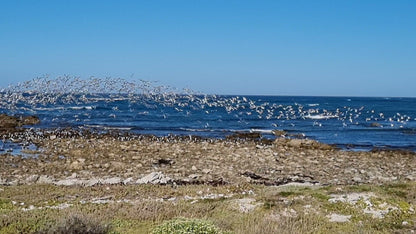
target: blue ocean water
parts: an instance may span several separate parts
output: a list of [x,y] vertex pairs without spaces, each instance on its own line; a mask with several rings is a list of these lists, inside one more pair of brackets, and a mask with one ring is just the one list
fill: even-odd
[[358,97],[316,97],[294,96],[225,96],[194,94],[180,94],[172,92],[125,93],[117,92],[110,93],[70,92],[17,92],[12,90],[0,94],[0,112],[15,115],[37,115],[42,122],[36,128],[88,128],[100,131],[115,129],[142,134],[151,134],[162,136],[170,134],[183,135],[196,135],[206,137],[222,138],[233,133],[241,131],[250,132],[257,131],[263,133],[265,137],[273,137],[272,130],[283,130],[291,134],[304,134],[306,137],[330,144],[334,144],[344,149],[357,150],[369,150],[375,148],[392,148],[416,151],[416,98],[380,98]]

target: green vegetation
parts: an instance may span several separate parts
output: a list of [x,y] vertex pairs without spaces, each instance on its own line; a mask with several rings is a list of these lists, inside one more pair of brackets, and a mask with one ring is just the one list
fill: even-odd
[[209,222],[204,220],[192,219],[176,219],[164,223],[155,228],[152,233],[155,234],[185,234],[189,233],[198,234],[220,234],[221,232],[216,226]]
[[42,230],[36,233],[42,234],[46,234],[50,233],[57,234],[76,234],[80,233],[87,234],[106,234],[110,232],[110,225],[103,224],[99,221],[94,219],[94,218],[83,215],[74,214],[63,219],[58,223],[50,227],[45,228],[45,230]]
[[[29,185],[0,187],[0,233],[72,233],[107,233],[162,233],[167,230],[214,230],[206,233],[337,233],[375,233],[409,232],[416,229],[416,198],[416,182],[404,182],[399,184],[339,186],[305,188],[306,187],[270,187],[259,185],[234,185],[220,186],[194,185],[173,187],[167,186],[136,185],[128,186],[61,187],[50,185]],[[342,197],[352,193],[368,195],[365,199],[361,197],[353,203],[338,201],[329,201],[334,195]],[[348,222],[331,222],[329,217],[334,214],[351,216]],[[240,206],[251,205],[257,207],[248,211],[242,211]],[[239,204],[238,201],[243,198],[250,198],[248,204]],[[381,217],[375,217],[375,212]]]

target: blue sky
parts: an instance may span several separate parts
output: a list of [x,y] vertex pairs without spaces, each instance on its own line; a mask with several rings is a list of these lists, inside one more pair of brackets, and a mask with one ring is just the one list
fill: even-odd
[[335,0],[321,1],[226,1],[222,0],[154,1],[10,1],[0,2],[0,87],[48,74],[52,76],[69,75],[84,77],[118,77],[150,80],[180,88],[189,88],[207,93],[225,94],[366,96],[416,96],[416,1],[384,1],[380,0],[348,1]]

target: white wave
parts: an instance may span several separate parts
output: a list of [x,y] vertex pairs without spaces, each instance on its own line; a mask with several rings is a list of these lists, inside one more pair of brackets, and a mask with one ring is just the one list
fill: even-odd
[[33,110],[42,111],[51,111],[58,110],[62,110],[65,108],[63,107],[36,107],[38,108],[33,108]]
[[252,133],[256,133],[269,134],[273,134],[273,130],[269,129],[250,129],[251,134]]
[[338,118],[338,116],[334,115],[319,115],[321,114],[315,115],[311,115],[309,114],[305,116],[305,118],[317,120],[322,119]]
[[314,104],[308,104],[308,106],[312,107],[321,105],[317,103],[312,103]]
[[95,125],[85,124],[84,126],[80,126],[81,128],[85,127],[90,128],[103,128],[106,126],[102,125]]
[[128,131],[132,129],[131,127],[111,127],[107,126],[103,128],[106,130],[127,130]]
[[73,107],[68,107],[68,109],[77,110],[83,110],[81,109],[91,110],[95,108],[95,106],[71,106]]
[[123,127],[111,126],[97,125],[93,125],[85,124],[84,126],[80,126],[80,128],[93,128],[97,129],[112,130],[130,130],[133,128],[131,127]]
[[192,132],[212,132],[216,130],[210,129],[201,129],[185,128],[179,128],[180,130]]

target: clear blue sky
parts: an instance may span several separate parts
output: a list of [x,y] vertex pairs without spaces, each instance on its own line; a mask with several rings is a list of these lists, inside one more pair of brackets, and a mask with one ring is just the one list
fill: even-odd
[[107,76],[151,80],[180,88],[186,87],[207,93],[226,94],[301,95],[380,96],[416,96],[416,1],[350,0],[261,1],[199,0],[181,1],[177,0],[159,1],[45,1],[22,1],[6,0],[0,2],[0,86],[4,87],[11,83],[27,80],[47,74],[53,77],[65,74],[87,78],[91,76],[103,77]]

